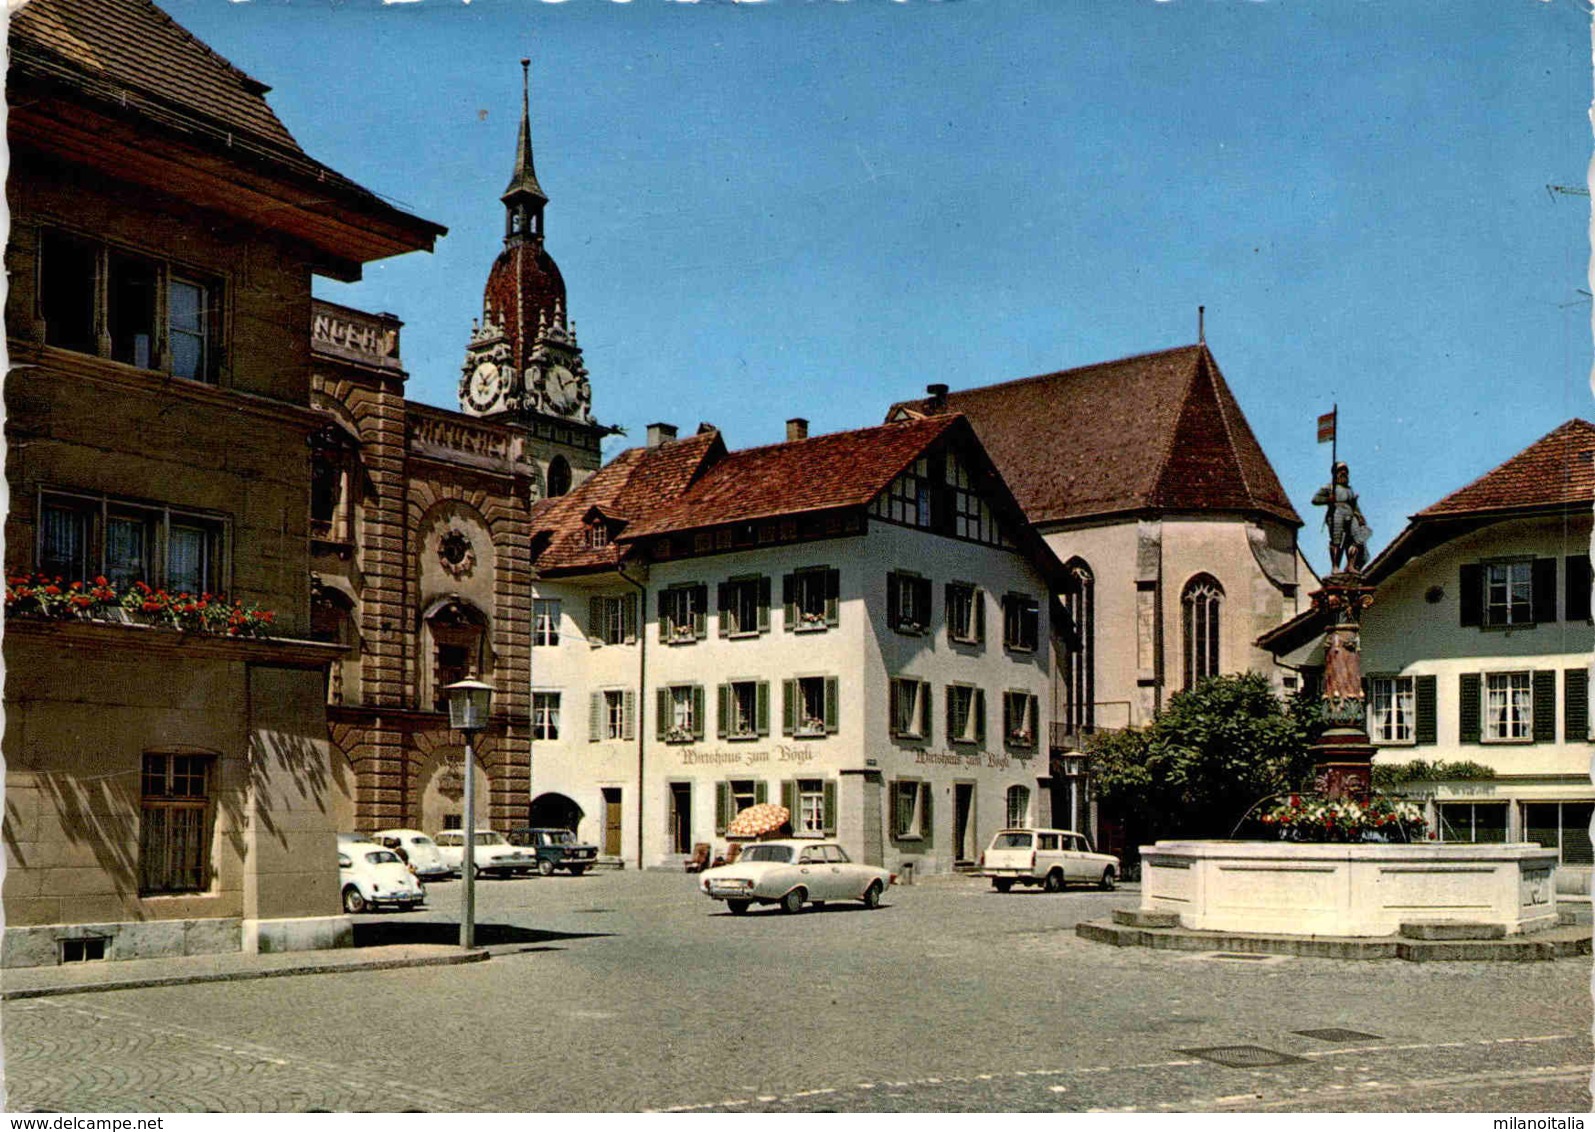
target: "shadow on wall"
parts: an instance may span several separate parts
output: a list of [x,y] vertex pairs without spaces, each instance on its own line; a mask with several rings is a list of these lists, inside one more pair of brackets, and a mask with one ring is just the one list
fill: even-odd
[[[280,796],[284,791],[279,773],[286,772],[290,784],[299,797],[311,799],[321,812],[328,813],[332,804],[328,793],[333,787],[327,759],[321,743],[306,736],[275,731],[257,732],[251,736],[249,764],[250,784],[249,796],[260,798]],[[274,818],[275,806],[258,806],[254,816],[260,831],[284,844],[286,839]],[[233,824],[241,838],[243,826],[241,821]]]
[[[4,829],[6,848],[15,866],[22,869],[30,867],[28,847],[40,844],[39,834],[56,829],[72,847],[87,846],[118,897],[135,897],[139,888],[138,857],[139,771],[134,769],[112,775],[81,778],[67,774],[38,771],[29,772],[32,785],[9,784]],[[37,806],[36,815],[25,815],[18,804]],[[23,829],[32,832],[32,838],[23,841],[18,835]]]

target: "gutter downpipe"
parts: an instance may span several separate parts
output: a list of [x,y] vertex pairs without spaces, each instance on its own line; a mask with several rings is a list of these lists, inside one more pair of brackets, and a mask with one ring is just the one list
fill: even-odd
[[637,588],[639,601],[637,628],[639,651],[639,662],[637,696],[637,717],[635,721],[637,748],[637,788],[636,792],[638,868],[639,872],[644,868],[644,838],[645,750],[646,728],[644,724],[646,717],[646,584],[627,575],[624,563],[617,563],[616,572],[621,579]]

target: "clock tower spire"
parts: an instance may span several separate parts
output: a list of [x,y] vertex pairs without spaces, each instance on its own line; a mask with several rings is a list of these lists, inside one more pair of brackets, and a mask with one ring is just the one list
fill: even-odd
[[541,417],[601,430],[591,416],[591,391],[572,319],[567,318],[566,288],[558,267],[545,247],[544,211],[549,200],[536,175],[531,137],[529,105],[529,59],[523,58],[522,110],[511,177],[500,198],[505,208],[504,245],[491,267],[484,292],[483,309],[467,347],[459,391],[462,410],[475,415],[517,414],[521,420]]

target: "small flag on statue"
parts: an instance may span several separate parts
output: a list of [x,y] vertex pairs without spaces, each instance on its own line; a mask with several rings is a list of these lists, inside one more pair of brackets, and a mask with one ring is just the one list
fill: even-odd
[[1330,413],[1319,416],[1317,420],[1317,442],[1321,444],[1335,441],[1338,409]]

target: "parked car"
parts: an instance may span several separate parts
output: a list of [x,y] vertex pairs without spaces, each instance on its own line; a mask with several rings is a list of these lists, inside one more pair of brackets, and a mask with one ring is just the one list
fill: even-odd
[[425,899],[425,887],[394,852],[373,842],[349,841],[340,843],[338,855],[340,883],[344,911],[355,915],[387,904],[409,910],[419,906]]
[[452,871],[451,867],[445,862],[437,846],[432,839],[420,831],[411,829],[389,829],[375,832],[371,836],[374,841],[395,852],[409,867],[422,881],[449,877]]
[[1040,885],[1048,892],[1059,892],[1069,883],[1096,884],[1104,890],[1113,890],[1119,877],[1120,863],[1116,856],[1094,852],[1085,835],[1073,831],[1049,829],[1012,828],[999,831],[981,858],[981,875],[988,877],[998,892],[1007,892],[1015,885]]
[[513,830],[507,835],[511,844],[536,852],[538,874],[549,877],[556,869],[565,869],[573,876],[579,876],[596,863],[598,851],[595,845],[578,841],[573,831],[567,829],[527,827]]
[[[503,876],[532,872],[537,866],[536,856],[509,843],[503,835],[491,830],[479,829],[474,834],[474,863],[477,876],[497,874]],[[433,838],[443,861],[453,872],[460,873],[464,850],[464,832],[459,830],[449,830],[435,834]]]
[[861,900],[867,908],[876,909],[887,886],[897,878],[885,869],[851,862],[842,846],[833,842],[794,839],[747,844],[735,863],[708,869],[700,875],[700,890],[715,900],[723,900],[734,915],[745,914],[752,904],[779,904],[784,913],[798,913],[806,902],[819,906],[830,900]]

